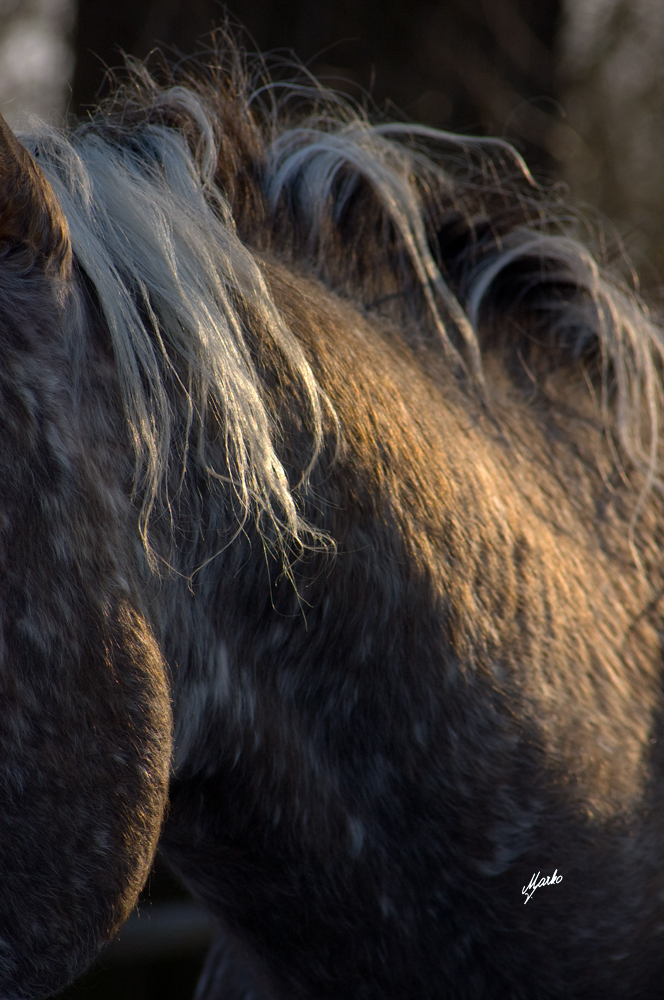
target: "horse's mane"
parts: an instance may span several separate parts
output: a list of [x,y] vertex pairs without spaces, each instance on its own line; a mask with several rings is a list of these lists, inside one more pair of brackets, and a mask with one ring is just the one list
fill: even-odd
[[[372,121],[362,108],[308,80],[288,85],[271,82],[263,64],[249,62],[225,36],[215,52],[195,65],[150,73],[144,64],[128,61],[127,78],[95,113],[69,130],[41,125],[19,135],[52,183],[69,223],[75,260],[91,283],[112,338],[126,414],[135,446],[144,538],[153,512],[178,486],[169,481],[169,455],[187,448],[210,478],[231,484],[243,508],[267,516],[281,539],[310,537],[275,446],[275,431],[249,345],[258,332],[272,344],[276,365],[285,366],[300,385],[308,409],[312,448],[305,478],[320,448],[326,402],[301,347],[284,323],[264,277],[261,254],[272,253],[310,272],[369,313],[398,323],[406,339],[437,341],[463,380],[482,391],[482,355],[497,346],[525,353],[534,341],[547,348],[552,366],[583,362],[598,385],[598,404],[632,462],[646,473],[648,484],[659,482],[658,438],[662,395],[660,373],[664,344],[661,331],[635,293],[603,273],[589,249],[577,238],[579,219],[534,182],[518,153],[503,141],[471,139],[424,127]],[[228,467],[212,469],[205,444],[211,433],[226,437]]]

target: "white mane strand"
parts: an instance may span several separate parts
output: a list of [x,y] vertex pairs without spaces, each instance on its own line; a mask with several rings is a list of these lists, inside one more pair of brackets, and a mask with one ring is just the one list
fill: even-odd
[[[237,236],[228,205],[210,179],[216,160],[212,126],[200,100],[188,93],[188,109],[194,108],[205,141],[199,163],[195,163],[182,136],[165,126],[146,125],[118,142],[113,135],[86,125],[69,137],[51,129],[20,137],[29,150],[37,155],[68,219],[75,258],[92,281],[112,338],[127,417],[137,455],[137,488],[144,496],[141,525],[145,543],[151,511],[167,484],[175,414],[164,382],[175,379],[186,402],[188,431],[193,427],[199,460],[211,477],[230,483],[247,514],[255,504],[279,529],[297,539],[310,531],[298,514],[284,470],[275,452],[271,422],[246,343],[246,319],[260,325],[304,386],[312,413],[313,461],[320,445],[321,409],[320,393],[301,348],[282,321],[255,260]],[[229,458],[227,469],[212,468],[207,462],[204,429],[212,414],[227,442]],[[162,103],[184,104],[181,87],[159,96]]]

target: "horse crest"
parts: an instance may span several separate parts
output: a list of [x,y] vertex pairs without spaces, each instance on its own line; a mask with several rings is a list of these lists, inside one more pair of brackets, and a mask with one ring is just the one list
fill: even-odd
[[[120,926],[138,897],[156,849],[220,922],[197,1000],[239,996],[239,980],[263,998],[657,997],[661,993],[664,898],[661,726],[662,330],[645,305],[580,242],[569,210],[535,183],[518,154],[503,142],[462,138],[424,127],[377,122],[323,89],[265,84],[263,68],[222,42],[214,65],[155,78],[135,62],[109,102],[76,127],[0,134],[0,997],[47,998],[82,973]],[[554,867],[557,885],[523,906],[521,886]]]

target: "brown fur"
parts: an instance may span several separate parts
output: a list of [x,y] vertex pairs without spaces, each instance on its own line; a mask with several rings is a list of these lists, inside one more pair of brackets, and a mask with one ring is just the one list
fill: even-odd
[[[225,929],[201,980],[197,1000],[339,1000],[563,1000],[655,1000],[661,994],[664,915],[661,668],[662,499],[655,453],[651,467],[621,434],[619,364],[653,356],[660,336],[638,305],[632,343],[614,351],[592,292],[540,249],[512,259],[478,318],[483,370],[472,373],[456,312],[445,343],[413,262],[368,180],[360,178],[339,214],[314,231],[293,186],[272,206],[265,188],[274,118],[252,105],[236,54],[221,68],[188,84],[211,114],[220,149],[215,175],[229,206],[208,191],[210,225],[228,209],[270,293],[251,299],[246,256],[218,261],[237,281],[229,293],[281,468],[310,538],[280,532],[286,521],[241,491],[222,395],[192,400],[192,372],[164,332],[158,290],[128,284],[159,357],[172,420],[170,463],[143,543],[137,434],[123,399],[116,339],[81,253],[68,268],[67,227],[46,180],[5,131],[0,136],[0,459],[0,627],[0,855],[7,889],[0,903],[0,994],[16,998],[46,996],[81,971],[117,928],[143,883],[160,829],[163,855]],[[432,254],[461,304],[484,261],[495,259],[525,225],[535,232],[549,210],[526,177],[480,177],[483,162],[464,155],[465,182],[441,180],[432,163],[415,178]],[[127,86],[85,127],[137,162],[155,186],[165,168],[142,135],[149,124],[184,134],[196,166],[204,157],[202,126],[180,93],[165,92],[137,65]],[[523,889],[535,871],[563,876],[524,905]],[[287,354],[261,305],[267,299],[299,349]],[[315,411],[304,375],[311,372],[320,402],[322,441],[315,463]],[[173,756],[167,809],[165,788],[173,712]]]
[[[277,304],[307,350],[343,428],[342,453],[318,468],[306,513],[337,540],[334,567],[311,557],[294,567],[303,615],[293,597],[276,590],[250,609],[239,573],[251,550],[228,562],[229,588],[218,582],[214,602],[222,610],[213,634],[228,643],[233,688],[249,687],[255,700],[250,728],[208,717],[208,734],[172,789],[172,813],[162,841],[165,854],[210,907],[225,898],[224,916],[268,964],[278,996],[633,996],[656,997],[660,972],[647,958],[649,934],[656,936],[658,785],[656,765],[661,706],[659,637],[651,621],[661,582],[659,566],[644,580],[634,565],[628,542],[635,493],[614,471],[603,482],[597,463],[611,461],[585,380],[568,368],[549,378],[549,399],[528,400],[497,357],[488,359],[491,413],[440,362],[435,350],[410,350],[395,329],[370,321],[311,281],[265,264]],[[535,870],[562,872],[564,891],[539,899],[536,916],[524,909],[521,890]],[[274,399],[296,479],[298,440],[287,390]],[[608,956],[631,949],[617,976]],[[347,887],[344,904],[329,902],[340,881]],[[656,504],[642,517],[641,532],[651,530]],[[206,836],[203,815],[222,816]],[[617,894],[623,916],[611,921]],[[219,984],[204,997],[226,996]],[[651,819],[635,828],[645,807]]]

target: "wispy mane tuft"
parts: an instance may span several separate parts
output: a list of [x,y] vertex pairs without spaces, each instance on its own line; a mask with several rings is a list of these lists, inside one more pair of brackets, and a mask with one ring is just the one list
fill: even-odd
[[[146,545],[151,514],[172,491],[167,483],[172,449],[182,450],[182,442],[192,442],[201,466],[210,477],[230,484],[246,513],[256,507],[271,520],[279,538],[286,533],[299,541],[312,533],[298,513],[285,472],[275,450],[272,425],[248,349],[248,324],[270,338],[278,355],[299,379],[310,407],[313,462],[320,446],[321,395],[301,348],[280,317],[254,257],[238,237],[228,203],[212,180],[218,152],[209,111],[194,93],[175,87],[157,93],[153,107],[187,113],[200,128],[197,158],[193,158],[184,138],[176,129],[148,122],[124,127],[101,116],[67,135],[47,128],[20,138],[38,159],[53,186],[68,219],[75,258],[93,284],[112,339],[124,403],[137,457],[136,489],[143,497],[141,527]],[[210,466],[204,441],[211,425],[218,424],[227,446],[227,468]],[[185,428],[174,429],[179,416],[167,388],[175,384],[178,397],[185,402]]]
[[[275,433],[249,349],[250,331],[259,329],[300,384],[309,409],[312,467],[321,445],[324,399],[302,350],[281,317],[263,277],[257,251],[271,250],[299,264],[368,311],[399,321],[405,336],[434,338],[463,377],[482,384],[482,351],[509,317],[518,315],[522,328],[547,329],[553,360],[599,358],[602,406],[614,413],[618,436],[629,457],[653,483],[660,483],[659,448],[664,347],[661,330],[634,293],[607,278],[574,233],[576,222],[537,187],[518,154],[503,141],[471,139],[424,127],[370,122],[363,110],[307,80],[288,86],[270,81],[261,62],[249,63],[229,43],[190,71],[162,71],[161,83],[140,63],[128,62],[128,81],[87,121],[67,132],[40,126],[20,138],[38,158],[57,194],[69,222],[75,259],[92,282],[112,338],[126,413],[137,457],[136,486],[143,498],[141,525],[145,542],[154,509],[170,503],[169,456],[186,442],[209,477],[230,483],[244,510],[266,515],[282,541],[310,537],[275,447]],[[212,423],[227,442],[227,468],[212,468],[204,443]],[[185,403],[185,429],[177,428],[170,386]]]

